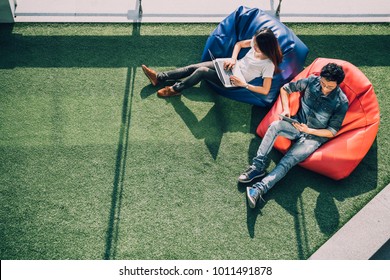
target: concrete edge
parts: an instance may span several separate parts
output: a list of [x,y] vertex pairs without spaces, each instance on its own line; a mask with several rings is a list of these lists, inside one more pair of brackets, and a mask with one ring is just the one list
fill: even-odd
[[[338,231],[311,256],[308,260],[368,260],[384,246],[389,243],[390,237],[390,183],[368,203]],[[381,256],[388,256],[387,252]]]

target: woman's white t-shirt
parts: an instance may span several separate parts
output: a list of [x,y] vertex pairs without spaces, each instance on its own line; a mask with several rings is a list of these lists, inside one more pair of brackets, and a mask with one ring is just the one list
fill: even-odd
[[246,81],[249,82],[254,79],[258,77],[268,78],[272,78],[274,73],[275,67],[271,60],[267,58],[262,60],[255,57],[254,47],[251,47],[247,54],[243,58],[238,61],[238,64],[243,75]]

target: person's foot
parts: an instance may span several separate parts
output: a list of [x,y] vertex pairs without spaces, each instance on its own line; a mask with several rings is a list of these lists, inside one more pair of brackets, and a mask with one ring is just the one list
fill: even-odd
[[182,93],[175,91],[171,86],[167,86],[157,91],[157,95],[160,97],[170,97],[179,95]]
[[158,84],[157,73],[157,72],[151,69],[144,65],[142,65],[142,69],[144,73],[148,78],[153,86],[156,86]]
[[252,167],[249,167],[246,171],[239,176],[238,181],[242,183],[248,183],[257,178],[263,177],[265,174],[265,172],[263,171],[259,171]]
[[250,208],[255,208],[256,206],[256,204],[259,198],[263,201],[265,200],[262,197],[264,194],[263,190],[257,187],[253,186],[251,187],[247,187],[246,192],[248,203]]

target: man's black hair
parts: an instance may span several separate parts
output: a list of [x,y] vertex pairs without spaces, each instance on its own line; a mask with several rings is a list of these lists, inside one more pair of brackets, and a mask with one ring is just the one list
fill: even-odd
[[321,71],[320,76],[324,78],[328,81],[334,81],[338,84],[339,84],[344,80],[345,76],[345,74],[341,66],[338,65],[334,63],[329,63],[323,67]]

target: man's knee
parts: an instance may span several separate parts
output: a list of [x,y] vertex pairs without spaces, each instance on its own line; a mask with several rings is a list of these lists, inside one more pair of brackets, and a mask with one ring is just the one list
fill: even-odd
[[274,121],[269,125],[268,130],[277,131],[279,131],[281,128],[281,120],[276,120]]
[[307,159],[313,152],[319,148],[320,144],[319,142],[311,140],[302,140],[304,141],[299,141],[292,146],[285,156],[289,158],[288,162],[294,165],[299,163]]

